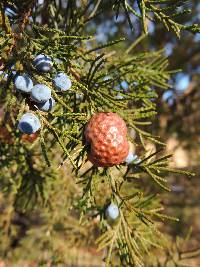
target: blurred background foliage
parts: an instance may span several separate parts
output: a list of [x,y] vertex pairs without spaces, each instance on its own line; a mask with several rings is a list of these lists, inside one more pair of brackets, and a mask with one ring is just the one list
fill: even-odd
[[[182,31],[180,40],[172,31],[167,31],[164,25],[160,24],[155,25],[148,20],[149,35],[142,35],[140,42],[131,53],[150,50],[155,51],[162,49],[169,58],[169,69],[182,69],[169,81],[171,88],[164,91],[158,90],[159,97],[157,100],[158,114],[154,122],[153,132],[166,142],[167,151],[174,154],[171,166],[193,171],[197,174],[190,179],[183,175],[170,174],[168,179],[172,189],[172,193],[163,193],[162,200],[167,210],[167,214],[180,218],[180,222],[168,223],[168,231],[172,236],[174,240],[173,254],[165,252],[169,260],[165,263],[151,266],[181,266],[196,267],[200,266],[199,248],[200,244],[200,226],[199,222],[200,194],[199,164],[200,160],[200,94],[199,90],[200,86],[200,34],[195,35],[186,31]],[[23,248],[28,249],[24,252],[25,256],[21,263],[13,264],[13,254],[0,255],[7,258],[7,262],[1,262],[0,266],[26,266],[24,262],[31,260],[28,255],[34,245],[29,238],[29,234],[37,236],[38,249],[35,253],[41,256],[40,251],[47,247],[46,251],[40,260],[40,266],[53,266],[55,265],[44,265],[48,256],[48,246],[53,243],[49,241],[51,226],[56,224],[58,236],[54,236],[54,246],[52,250],[63,259],[64,256],[66,261],[70,259],[69,266],[88,266],[88,261],[93,266],[103,266],[101,262],[102,254],[97,252],[94,248],[94,244],[89,242],[89,249],[85,250],[70,247],[70,241],[66,254],[64,242],[70,235],[62,235],[62,226],[56,223],[61,215],[54,213],[54,218],[46,217],[45,207],[38,208],[29,220],[22,216],[12,218],[12,211],[10,204],[13,200],[11,195],[9,199],[5,199],[0,194],[2,218],[0,225],[9,231],[9,225],[11,217],[15,225],[12,229],[14,238],[17,232],[21,236]],[[93,20],[86,25],[86,34],[95,35],[95,42],[101,44],[124,37],[125,41],[117,46],[117,57],[139,37],[142,30],[142,25],[136,17],[130,14],[133,29],[131,29],[124,10],[120,10],[117,18],[115,13],[109,9],[105,12],[108,1],[100,1],[99,10],[104,9],[104,13],[100,12],[96,14]],[[184,4],[192,10],[192,14],[186,14],[179,18],[180,22],[186,24],[200,23],[200,4],[198,0],[191,0]],[[47,1],[38,0],[38,8],[42,10],[40,20],[45,24],[51,17]],[[75,236],[77,244],[83,247],[83,236],[89,233],[85,226],[81,229],[77,226],[77,232]],[[19,239],[13,238],[10,246],[15,249],[14,257],[18,258],[20,253]],[[73,182],[73,177],[69,177],[67,182],[73,185],[68,193],[73,201],[73,190],[78,191],[78,187]],[[66,182],[61,181],[57,188],[61,196],[66,192]],[[66,233],[72,229],[77,222],[68,216],[69,224]],[[156,188],[143,181],[148,191],[153,192]],[[172,265],[173,258],[184,260],[178,265]],[[153,152],[156,148],[154,144],[148,143]],[[50,225],[44,226],[43,221],[51,221]],[[93,235],[96,230],[95,222],[91,231]],[[57,257],[56,262],[57,266],[63,266]],[[33,227],[27,233],[26,231],[30,223]],[[7,247],[5,239],[3,244],[0,240],[0,245]],[[63,169],[63,176],[66,176],[68,170]],[[62,1],[64,11],[66,7],[66,1]],[[186,242],[176,237],[178,235],[182,238],[186,238]],[[65,198],[60,197],[61,207]],[[77,259],[76,254],[80,254],[81,262]],[[65,208],[70,207],[70,203],[66,203]],[[52,205],[53,203],[54,195],[52,191]],[[30,266],[38,266],[33,262]],[[56,207],[51,207],[55,211]],[[37,217],[40,212],[41,216]]]

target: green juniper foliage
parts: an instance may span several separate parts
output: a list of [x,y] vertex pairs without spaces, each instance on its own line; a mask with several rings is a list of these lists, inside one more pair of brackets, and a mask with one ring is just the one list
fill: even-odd
[[[58,1],[48,0],[41,4],[34,1],[0,1],[1,11],[0,22],[1,68],[0,107],[1,111],[0,156],[0,183],[1,187],[0,200],[1,213],[0,218],[0,256],[7,259],[35,261],[41,266],[50,262],[53,266],[67,266],[73,263],[74,257],[79,254],[81,266],[99,266],[91,257],[83,256],[83,247],[98,247],[100,253],[98,257],[106,262],[106,266],[160,266],[146,260],[146,255],[155,256],[154,252],[158,249],[169,250],[169,239],[159,230],[162,220],[178,220],[163,213],[163,208],[158,196],[150,193],[142,185],[142,177],[149,177],[149,183],[154,182],[157,187],[170,191],[165,176],[168,172],[189,173],[172,169],[169,165],[170,155],[164,155],[163,150],[164,145],[158,136],[152,135],[150,131],[151,122],[156,114],[155,101],[158,89],[166,89],[170,87],[168,81],[173,71],[168,71],[168,61],[164,56],[162,51],[134,53],[135,46],[139,45],[143,35],[137,40],[119,57],[117,53],[117,46],[125,40],[121,39],[99,45],[93,36],[88,36],[86,32],[87,25],[107,8],[116,15],[124,11],[131,26],[131,12],[141,20],[144,32],[148,33],[148,20],[164,23],[168,30],[173,30],[180,38],[180,30],[199,31],[198,25],[186,26],[177,23],[175,18],[187,12],[182,10],[178,13],[175,9],[182,6],[185,1],[110,1],[109,5],[106,1]],[[127,166],[123,164],[109,168],[97,168],[88,162],[86,148],[83,137],[84,127],[93,114],[99,112],[116,112],[124,119],[129,129],[135,129],[136,138],[128,137],[130,141],[140,148],[140,161]],[[38,110],[28,96],[15,90],[13,82],[14,70],[18,74],[27,73],[35,83],[45,84],[51,89],[51,93],[56,102],[55,108],[49,113]],[[33,138],[23,135],[17,128],[18,121],[23,114],[32,111],[41,121],[41,130]],[[53,69],[48,73],[40,73],[34,68],[33,61],[38,54],[45,54],[53,59]],[[72,87],[67,92],[59,92],[52,81],[57,72],[65,72],[72,80]],[[104,212],[111,202],[119,207],[119,218],[114,222],[108,222]],[[157,151],[146,157],[146,141],[156,143]],[[8,7],[15,11],[16,15],[9,17],[4,10]],[[118,88],[122,81],[127,81],[128,91]],[[33,249],[32,253],[26,253]]]
[[186,30],[197,34],[200,30],[199,25],[195,24],[189,25],[183,25],[178,22],[178,18],[185,14],[190,14],[191,10],[183,6],[189,1],[187,0],[136,0],[138,1],[133,0],[127,1],[129,0],[115,0],[114,3],[114,8],[119,12],[120,8],[124,10],[131,28],[133,28],[133,24],[130,17],[130,13],[134,15],[141,20],[142,25],[144,33],[147,34],[148,32],[148,22],[150,21],[154,23],[157,22],[163,23],[167,30],[173,30],[179,38],[181,30]]

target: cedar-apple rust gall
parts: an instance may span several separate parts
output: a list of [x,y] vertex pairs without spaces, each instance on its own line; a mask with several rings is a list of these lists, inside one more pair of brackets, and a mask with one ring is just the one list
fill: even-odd
[[88,149],[88,158],[95,166],[102,167],[107,167],[117,165],[123,163],[129,152],[129,144],[127,138],[127,129],[126,124],[120,116],[115,113],[110,112],[104,113],[98,113],[92,116],[92,117],[87,124],[84,132],[86,145]]

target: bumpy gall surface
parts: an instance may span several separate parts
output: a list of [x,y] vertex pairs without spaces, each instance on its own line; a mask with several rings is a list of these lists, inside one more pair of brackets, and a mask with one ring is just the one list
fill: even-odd
[[123,163],[129,152],[129,144],[126,138],[127,133],[127,129],[126,125],[124,121],[120,116],[115,113],[99,113],[92,116],[92,117],[86,126],[85,131],[85,137],[86,145],[88,145],[88,158],[95,166],[102,167],[107,167]]

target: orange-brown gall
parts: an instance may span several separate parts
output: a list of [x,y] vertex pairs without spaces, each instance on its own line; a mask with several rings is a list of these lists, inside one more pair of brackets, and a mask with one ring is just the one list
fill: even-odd
[[126,137],[127,133],[127,129],[126,125],[124,121],[120,116],[115,113],[108,112],[110,113],[99,113],[92,116],[92,117],[86,126],[85,131],[85,140],[88,147],[88,158],[95,166],[102,167],[107,167],[120,164],[124,161],[128,154],[129,150],[129,144]]
[[31,143],[35,141],[38,137],[38,134],[37,133],[33,133],[33,134],[28,135],[30,134],[23,134],[21,137],[21,139],[22,141]]

